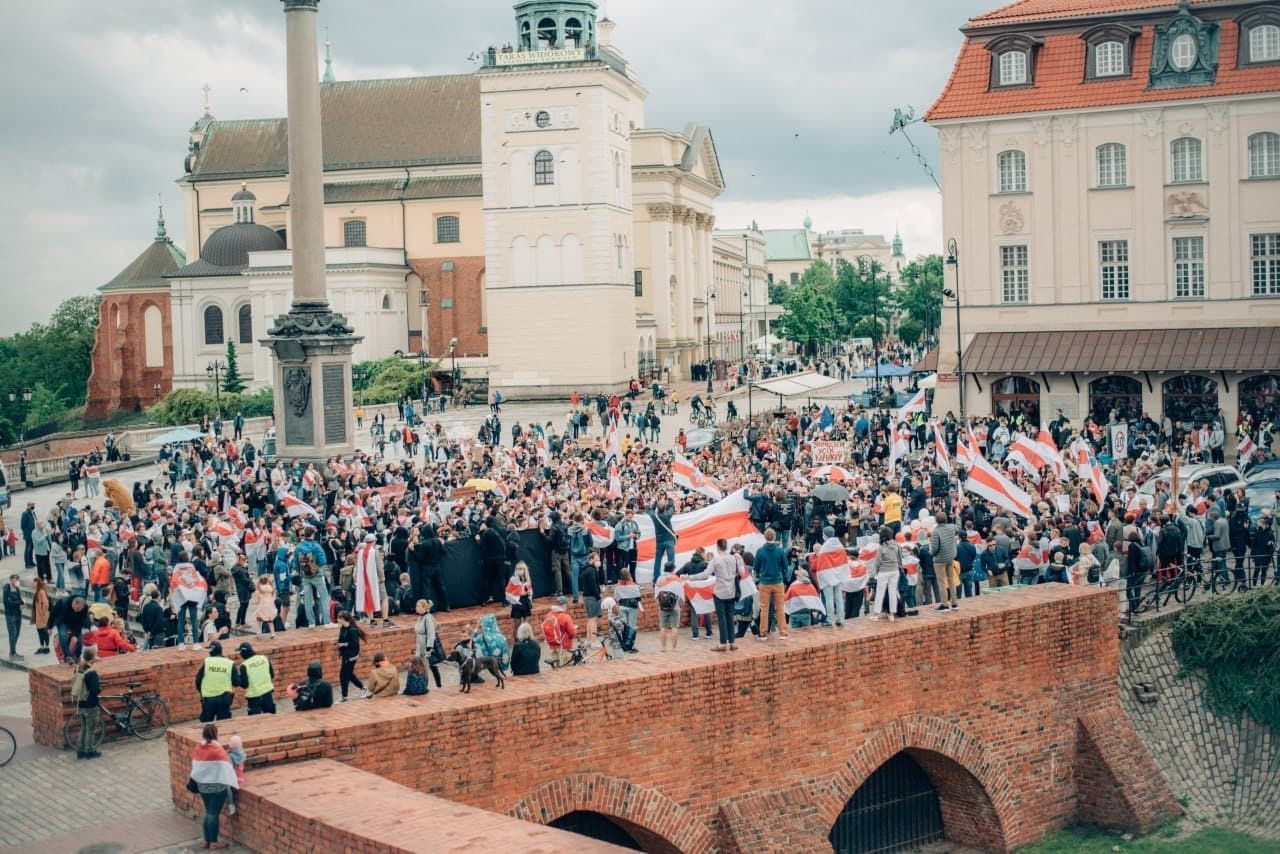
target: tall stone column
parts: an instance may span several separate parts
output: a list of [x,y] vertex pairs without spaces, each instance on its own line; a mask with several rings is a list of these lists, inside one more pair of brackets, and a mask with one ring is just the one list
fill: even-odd
[[286,47],[290,205],[289,239],[292,251],[292,306],[288,313],[277,317],[263,344],[273,350],[277,445],[279,456],[315,460],[350,454],[354,449],[353,412],[351,402],[351,351],[360,339],[344,317],[332,311],[327,300],[323,222],[323,171],[316,15],[319,0],[283,0],[286,22]]

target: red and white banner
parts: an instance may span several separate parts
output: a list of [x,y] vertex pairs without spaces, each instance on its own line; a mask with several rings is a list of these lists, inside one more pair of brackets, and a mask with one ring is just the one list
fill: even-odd
[[808,560],[811,576],[820,588],[834,587],[851,579],[849,559],[842,542],[837,537],[829,537]]
[[680,454],[676,454],[671,465],[673,483],[690,491],[705,495],[713,500],[718,501],[723,498],[723,492],[693,464]]
[[784,608],[785,614],[790,615],[802,611],[817,611],[826,614],[825,606],[818,592],[811,582],[795,581],[790,586],[785,594]]
[[1253,456],[1257,453],[1258,447],[1250,435],[1246,434],[1241,439],[1237,447],[1237,461],[1239,466],[1243,466],[1252,460]]
[[934,440],[935,461],[938,468],[949,475],[953,472],[950,458],[939,422],[935,420],[932,425]]
[[896,428],[891,431],[892,440],[890,446],[890,452],[888,466],[890,473],[895,469],[897,461],[905,457],[909,451],[912,432],[908,427]]
[[682,602],[685,598],[684,585],[682,577],[678,576],[672,572],[661,576],[654,585],[653,593],[655,601],[659,593],[666,591],[673,592]]
[[1040,483],[1040,470],[1049,463],[1041,456],[1039,444],[1018,433],[1010,444],[1008,453],[1005,460],[1006,468],[1011,464],[1016,465],[1028,474],[1035,483]]
[[621,432],[616,418],[611,417],[606,434],[605,445],[605,461],[618,460],[621,456]]
[[170,591],[172,604],[176,610],[188,603],[195,604],[198,608],[204,604],[208,595],[208,585],[204,578],[192,563],[177,563],[170,575]]
[[1045,561],[1039,549],[1025,544],[1013,559],[1012,564],[1015,571],[1022,572],[1039,571]]
[[509,604],[516,605],[520,604],[522,596],[531,595],[531,586],[520,581],[513,575],[508,581],[505,590],[505,596],[506,600]]
[[228,520],[238,529],[243,530],[248,526],[249,521],[245,514],[238,506],[232,505],[227,509],[226,513]]
[[1102,469],[1088,444],[1082,439],[1078,439],[1068,448],[1074,458],[1079,475],[1088,482],[1098,505],[1102,506],[1109,491],[1109,483]]
[[607,495],[612,498],[622,498],[623,496],[619,469],[615,462],[610,465],[608,475],[608,490]]
[[233,541],[238,538],[239,532],[235,526],[229,522],[224,520],[215,518],[209,524],[206,530],[210,534],[217,537],[223,541]]
[[833,483],[839,483],[852,482],[853,478],[853,474],[848,470],[838,465],[822,465],[811,470],[809,477],[812,479],[824,478]]
[[319,517],[318,513],[313,507],[292,495],[285,495],[280,503],[289,517],[294,518],[302,516],[307,517]]
[[377,553],[373,543],[365,543],[357,548],[355,574],[355,597],[354,601],[356,610],[368,616],[381,609],[381,595],[377,575],[376,559]]
[[1001,474],[981,455],[974,455],[973,465],[964,484],[965,490],[977,495],[998,506],[1025,518],[1031,518],[1032,499],[1027,493],[1015,485]]
[[607,523],[599,522],[588,516],[584,520],[583,524],[591,535],[593,548],[600,549],[607,548],[613,541],[614,531]]
[[[672,527],[677,538],[675,563],[678,568],[687,562],[697,548],[712,549],[718,539],[724,538],[730,545],[741,544],[752,552],[765,542],[763,536],[749,519],[750,502],[745,498],[745,490],[739,490],[713,504],[695,511],[676,515],[672,519]],[[638,559],[637,581],[642,583],[653,579],[656,553],[656,539],[652,519],[646,514],[635,517],[641,533],[637,539]]]
[[904,422],[910,423],[910,416],[918,412],[924,412],[927,406],[926,399],[926,393],[924,389],[920,389],[911,399],[907,401],[899,411],[895,420],[895,425]]
[[1064,459],[1057,446],[1051,434],[1047,429],[1041,428],[1038,433],[1036,440],[1040,455],[1052,469],[1055,476],[1061,481],[1066,482],[1069,478],[1069,472]]
[[684,586],[685,598],[689,601],[694,613],[699,616],[710,614],[714,611],[714,577],[696,581],[685,581]]

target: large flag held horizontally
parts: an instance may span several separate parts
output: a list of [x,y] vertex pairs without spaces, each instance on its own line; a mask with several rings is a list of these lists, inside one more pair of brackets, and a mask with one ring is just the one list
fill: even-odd
[[[672,528],[677,537],[675,565],[679,567],[688,561],[696,548],[712,549],[719,538],[726,539],[730,545],[739,544],[754,552],[764,541],[763,535],[749,520],[750,501],[745,497],[745,490],[739,490],[713,504],[695,511],[676,515],[672,519]],[[640,532],[637,545],[638,553],[637,580],[643,583],[653,579],[656,553],[656,541],[653,521],[647,513],[636,517]]]
[[714,482],[705,475],[693,464],[677,452],[674,457],[671,466],[673,481],[676,485],[693,492],[697,492],[717,501],[723,498],[723,491],[716,486]]
[[1006,478],[999,472],[980,454],[972,453],[972,467],[964,484],[965,490],[980,496],[998,506],[1025,518],[1030,518],[1031,514],[1032,499],[1029,495]]
[[1010,444],[1005,464],[1015,464],[1025,471],[1036,484],[1040,482],[1040,471],[1049,463],[1041,456],[1039,444],[1018,433]]
[[286,512],[292,519],[300,516],[309,517],[320,517],[315,509],[305,502],[295,496],[290,494],[283,497],[281,501],[282,505]]

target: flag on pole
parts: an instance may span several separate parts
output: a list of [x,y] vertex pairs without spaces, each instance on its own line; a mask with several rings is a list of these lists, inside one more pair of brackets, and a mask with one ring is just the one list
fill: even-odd
[[1051,434],[1047,429],[1041,428],[1038,433],[1036,443],[1041,456],[1053,470],[1055,476],[1061,481],[1066,482],[1069,477],[1069,473],[1065,461],[1056,444]]
[[319,514],[315,509],[292,494],[284,495],[281,503],[288,516],[295,518],[302,516],[319,518]]
[[616,417],[610,416],[610,421],[606,432],[605,451],[605,463],[614,460],[619,459],[621,455],[621,434],[618,428],[618,422]]
[[691,462],[681,455],[676,453],[671,465],[672,477],[674,484],[690,491],[705,495],[715,501],[721,500],[724,496],[721,490]]
[[1014,464],[1025,471],[1036,483],[1040,483],[1040,470],[1048,464],[1041,456],[1038,444],[1019,433],[1011,442],[1005,461],[1005,465]]
[[937,467],[949,475],[953,472],[951,462],[943,436],[939,422],[935,420],[932,425],[933,429],[934,441],[935,459]]
[[909,422],[910,416],[918,412],[924,412],[926,409],[926,393],[924,389],[920,389],[912,398],[905,403],[896,416],[895,423]]
[[1032,500],[1029,495],[1002,475],[981,455],[974,454],[973,463],[964,484],[965,490],[980,496],[994,504],[1027,519],[1031,517]]
[[1108,493],[1110,485],[1090,446],[1082,439],[1077,439],[1072,445],[1070,449],[1074,456],[1077,469],[1081,477],[1087,481],[1099,506],[1103,504]]
[[620,474],[616,461],[609,466],[608,491],[608,496],[614,498],[622,498],[623,494],[621,485]]

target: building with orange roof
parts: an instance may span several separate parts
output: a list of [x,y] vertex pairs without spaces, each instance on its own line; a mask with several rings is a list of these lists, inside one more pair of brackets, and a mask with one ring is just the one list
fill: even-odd
[[945,322],[934,410],[978,415],[1017,411],[1046,423],[1061,409],[1070,419],[1149,416],[1198,423],[1223,411],[1229,435],[1239,414],[1280,419],[1280,4],[1221,0],[1019,0],[969,20],[961,29],[964,41],[949,80],[925,118],[939,133],[945,234],[949,239],[947,287],[958,292],[962,307],[958,349],[956,323]]

